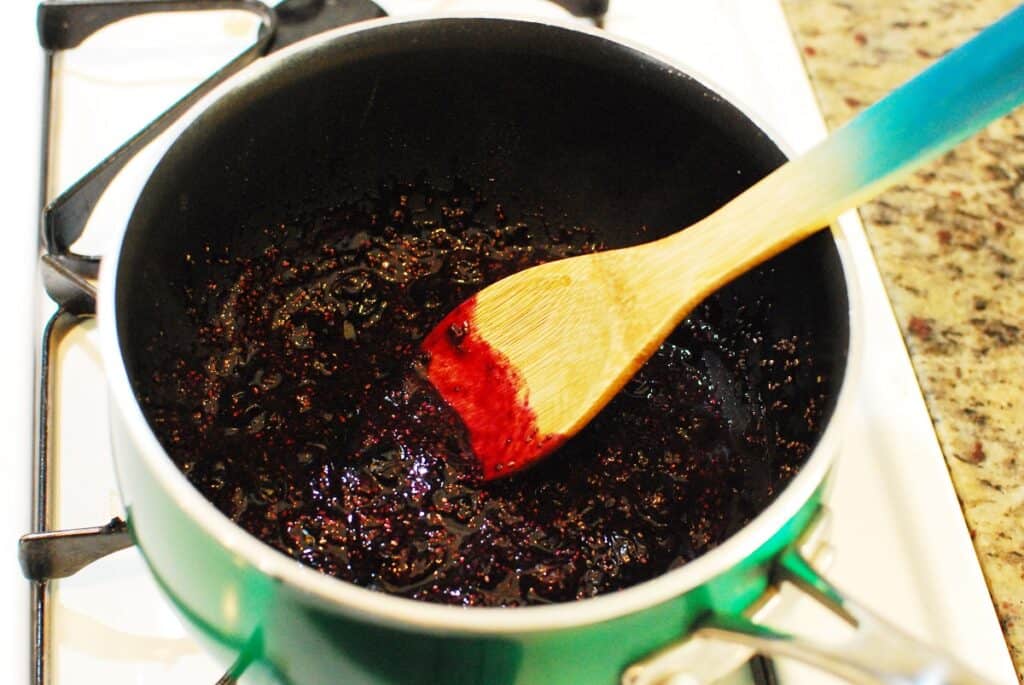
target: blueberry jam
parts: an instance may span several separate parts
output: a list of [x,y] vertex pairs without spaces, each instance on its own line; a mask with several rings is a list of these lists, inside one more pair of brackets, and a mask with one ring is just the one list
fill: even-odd
[[507,606],[563,602],[622,589],[676,568],[722,542],[767,506],[805,461],[823,422],[829,391],[827,373],[816,366],[813,335],[772,338],[768,328],[773,306],[766,297],[741,299],[728,288],[698,307],[589,427],[542,463],[514,477],[484,484],[458,417],[441,401],[425,378],[420,341],[450,310],[487,284],[536,263],[603,249],[592,230],[516,211],[463,186],[442,191],[425,185],[391,183],[366,198],[264,229],[262,252],[232,255],[217,247],[185,258],[193,277],[183,293],[197,336],[189,342],[155,338],[149,352],[164,358],[138,396],[158,437],[189,480],[226,515],[261,540],[315,569],[362,586],[415,599],[458,605]]

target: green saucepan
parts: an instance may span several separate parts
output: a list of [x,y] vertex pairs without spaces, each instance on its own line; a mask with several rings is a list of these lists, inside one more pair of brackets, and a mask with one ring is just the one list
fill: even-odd
[[[867,616],[860,607],[841,597],[806,564],[796,547],[816,519],[853,393],[849,380],[858,362],[857,309],[841,236],[825,230],[765,266],[767,296],[777,298],[772,327],[781,333],[794,324],[814,326],[832,383],[831,417],[801,471],[762,513],[718,547],[680,568],[622,591],[566,604],[506,609],[445,607],[377,593],[315,572],[251,536],[206,501],[174,464],[148,424],[135,393],[146,384],[150,342],[158,334],[189,340],[194,334],[182,305],[183,255],[209,244],[242,248],[252,235],[241,227],[271,223],[303,207],[330,204],[342,189],[374,188],[381,178],[448,174],[455,163],[466,180],[489,179],[526,200],[590,225],[612,245],[621,226],[681,227],[708,213],[786,159],[770,135],[698,77],[602,32],[540,22],[487,18],[441,18],[426,20],[373,20],[314,36],[256,61],[220,85],[154,144],[159,160],[139,193],[122,239],[102,264],[99,295],[102,353],[109,380],[116,468],[132,534],[164,592],[201,636],[245,680],[296,684],[633,685],[661,683],[677,672],[699,673],[701,656],[687,665],[678,647],[694,636],[740,647],[729,652],[734,662],[754,649],[799,656],[860,682],[882,682],[879,669],[901,674],[938,673],[949,683],[979,682],[932,650],[910,646],[898,657],[886,653],[908,639]],[[794,579],[853,623],[875,651],[826,649],[760,628],[745,617],[782,578]]]

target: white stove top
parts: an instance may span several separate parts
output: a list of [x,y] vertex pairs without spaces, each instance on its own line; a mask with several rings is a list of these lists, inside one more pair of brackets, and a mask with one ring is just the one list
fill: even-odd
[[[850,422],[831,499],[834,560],[829,575],[839,585],[894,622],[953,653],[1000,684],[1017,681],[917,384],[857,216],[849,213],[840,223],[854,254],[866,319],[865,365],[857,411]],[[70,183],[248,41],[253,25],[235,13],[137,19],[111,27],[58,59],[62,98],[55,111],[50,198]],[[10,421],[0,474],[12,510],[0,527],[9,550],[0,563],[0,607],[14,607],[0,634],[0,671],[11,674],[11,683],[28,683],[27,587],[13,561],[13,539],[28,528],[33,377],[27,371],[40,328],[53,308],[32,278],[38,149],[39,109],[43,60],[30,23],[34,0],[19,0],[9,32],[17,36],[7,63],[24,65],[15,80],[19,125],[6,167],[13,192],[7,233],[16,251],[5,277],[14,329],[4,338],[8,388],[1,396]],[[662,0],[613,0],[605,27],[707,76],[773,130],[795,153],[806,149],[826,133],[780,7],[774,1],[724,0],[685,3]],[[223,671],[192,641],[146,571],[136,550],[125,550],[53,585],[51,663],[52,683],[214,683]],[[91,323],[76,328],[61,349],[62,380],[58,393],[57,527],[97,526],[120,513],[107,438],[103,381]],[[470,8],[492,13],[505,10],[561,13],[537,0],[391,0],[380,2],[394,14]],[[784,627],[823,638],[842,634],[842,625],[808,601],[789,611]],[[84,252],[97,252],[123,224],[124,208],[104,200],[80,246]],[[782,661],[779,678],[786,685],[835,682],[817,673]],[[743,674],[727,682],[748,682]]]

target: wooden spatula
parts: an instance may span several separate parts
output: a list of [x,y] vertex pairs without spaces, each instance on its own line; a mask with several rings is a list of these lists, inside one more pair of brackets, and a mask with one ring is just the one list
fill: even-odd
[[899,176],[959,142],[1024,101],[1024,10],[1022,6],[855,118],[807,154],[784,165],[707,218],[664,239],[634,247],[571,258],[528,269],[489,286],[454,310],[422,343],[430,358],[427,375],[445,400],[460,414],[487,479],[510,474],[535,462],[580,430],[614,395],[698,302],[727,282],[828,224],[833,218],[891,185]]

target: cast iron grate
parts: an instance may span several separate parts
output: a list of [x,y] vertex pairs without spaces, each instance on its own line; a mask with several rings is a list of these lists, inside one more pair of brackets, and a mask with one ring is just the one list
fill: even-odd
[[[102,192],[133,154],[163,131],[179,114],[231,74],[258,57],[315,34],[361,20],[384,16],[386,12],[368,0],[286,0],[271,8],[256,0],[103,0],[99,2],[70,2],[61,0],[42,3],[38,9],[38,38],[45,52],[42,170],[42,269],[44,286],[59,307],[43,330],[40,354],[32,523],[33,531],[19,540],[19,558],[25,577],[31,581],[31,685],[46,685],[49,676],[46,647],[48,582],[70,576],[89,564],[133,544],[126,523],[117,517],[106,524],[89,528],[52,530],[52,504],[49,498],[53,449],[51,398],[58,371],[54,364],[57,349],[72,328],[95,314],[95,292],[91,281],[97,274],[98,258],[74,253],[70,247],[81,236],[86,223]],[[107,157],[55,200],[47,204],[50,111],[54,99],[53,54],[79,45],[92,34],[117,21],[148,13],[226,9],[244,10],[258,16],[262,26],[254,43]],[[600,26],[610,0],[551,0],[577,16],[588,17]],[[772,661],[756,656],[749,665],[755,685],[778,685]],[[240,662],[233,665],[215,685],[234,684],[246,665]]]

